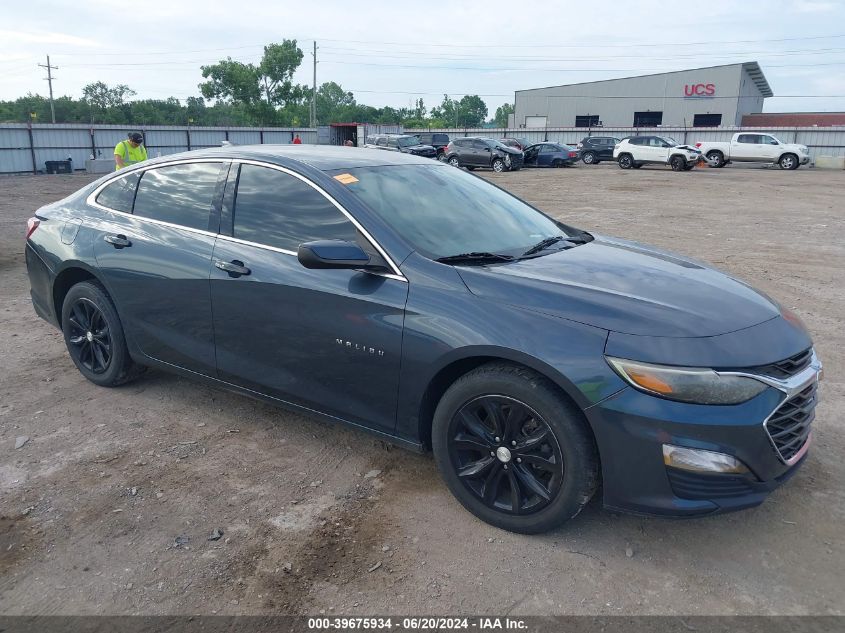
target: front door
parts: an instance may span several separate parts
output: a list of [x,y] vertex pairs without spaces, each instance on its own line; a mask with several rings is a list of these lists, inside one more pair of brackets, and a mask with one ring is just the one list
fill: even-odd
[[[209,274],[217,227],[209,224],[214,221],[216,198],[221,194],[228,163],[219,162],[184,163],[145,170],[138,184],[134,204],[120,213],[103,214],[106,219],[98,226],[99,234],[95,242],[94,253],[105,283],[119,311],[127,337],[148,357],[210,376],[215,374],[214,348],[211,324],[211,299],[209,285]],[[109,207],[105,189],[96,202]]]
[[211,287],[218,376],[227,382],[383,431],[394,430],[404,313],[409,285],[404,280],[352,270],[308,270],[297,261],[296,250],[300,243],[321,239],[357,240],[372,251],[353,223],[324,194],[290,171],[242,163],[236,185],[234,167],[227,186],[223,228],[214,250]]

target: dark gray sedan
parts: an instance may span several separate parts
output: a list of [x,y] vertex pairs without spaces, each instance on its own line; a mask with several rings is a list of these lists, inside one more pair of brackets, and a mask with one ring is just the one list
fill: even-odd
[[438,162],[397,152],[331,147],[253,146],[191,152],[147,162],[110,174],[63,200],[39,209],[27,224],[26,259],[35,311],[62,331],[71,360],[88,380],[108,388],[125,383],[149,367],[173,372],[328,420],[348,423],[415,450],[432,449],[443,479],[461,503],[481,519],[509,530],[528,533],[545,531],[575,516],[601,484],[606,507],[668,515],[703,515],[755,505],[793,474],[808,454],[820,366],[809,336],[797,317],[751,287],[689,259],[628,241],[595,235],[559,222],[481,178]]

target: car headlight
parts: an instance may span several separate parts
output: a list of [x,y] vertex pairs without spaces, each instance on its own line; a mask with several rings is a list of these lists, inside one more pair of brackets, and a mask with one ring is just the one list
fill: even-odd
[[610,357],[606,357],[612,368],[627,382],[639,390],[668,399],[697,404],[718,404],[725,405],[742,403],[756,396],[767,388],[766,384],[751,377],[722,374],[707,368],[678,367],[652,364]]

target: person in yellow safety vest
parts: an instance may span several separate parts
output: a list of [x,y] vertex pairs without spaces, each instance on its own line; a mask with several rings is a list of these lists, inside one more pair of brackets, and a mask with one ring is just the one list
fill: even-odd
[[128,134],[128,139],[120,142],[115,146],[114,155],[116,164],[115,170],[137,163],[147,160],[147,151],[143,144],[143,136],[137,132],[132,132]]

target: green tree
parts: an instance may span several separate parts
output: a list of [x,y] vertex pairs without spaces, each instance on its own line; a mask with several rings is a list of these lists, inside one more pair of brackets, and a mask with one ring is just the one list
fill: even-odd
[[356,104],[354,97],[352,93],[344,90],[340,85],[334,82],[325,82],[319,88],[316,95],[317,117],[318,123],[327,124],[333,122],[352,122],[346,120],[353,111]]
[[300,105],[304,102],[307,94],[307,87],[294,84],[292,79],[303,58],[303,52],[298,48],[296,40],[285,40],[280,44],[265,45],[262,59],[259,64],[244,63],[227,58],[216,64],[201,67],[203,78],[208,80],[198,85],[204,98],[245,105],[260,122],[277,122],[277,109]]
[[506,128],[508,125],[508,116],[514,113],[514,104],[505,103],[497,108],[494,117],[493,122],[497,128]]
[[91,122],[112,122],[123,123],[123,120],[114,120],[120,117],[114,112],[109,112],[115,109],[122,110],[128,97],[135,96],[136,92],[124,84],[119,84],[111,88],[101,80],[87,85],[82,90],[84,102],[88,105]]

